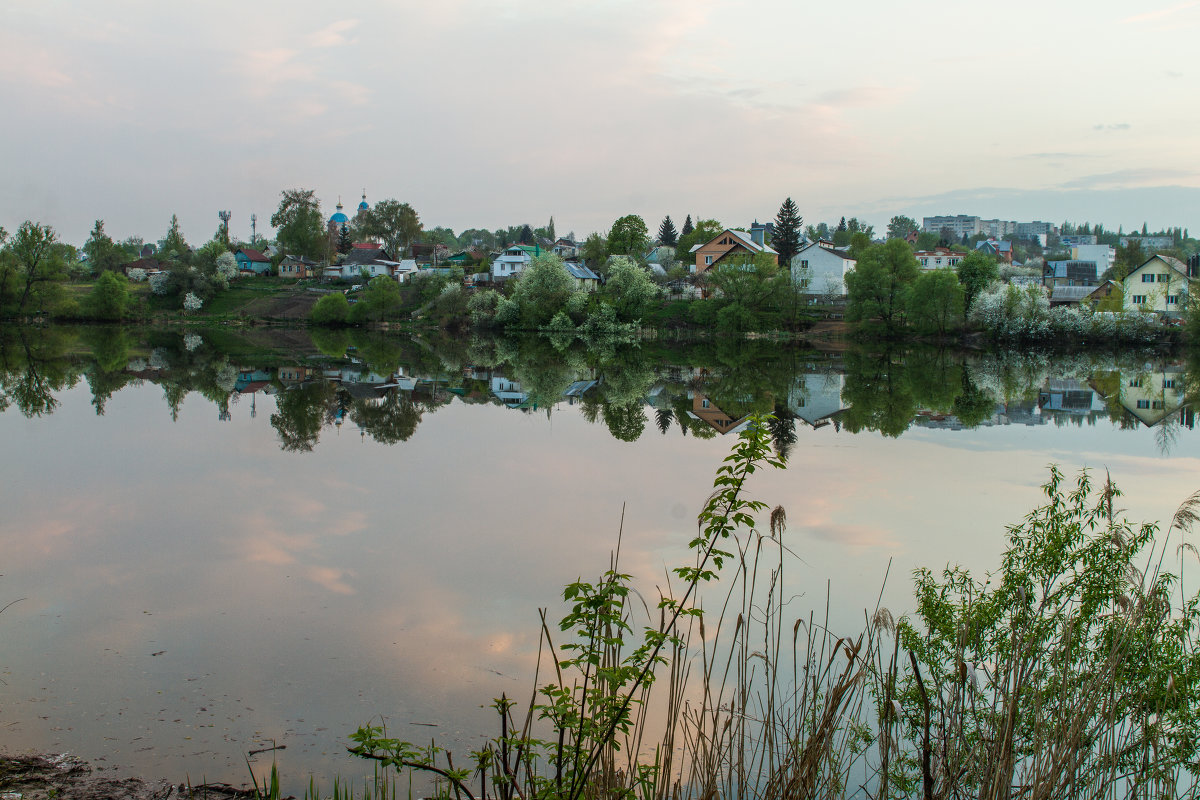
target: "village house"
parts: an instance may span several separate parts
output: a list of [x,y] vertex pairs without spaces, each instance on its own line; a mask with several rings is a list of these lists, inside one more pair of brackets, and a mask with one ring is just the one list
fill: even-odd
[[249,248],[237,249],[234,254],[239,273],[244,274],[266,275],[271,273],[271,263],[269,258],[257,250]]
[[565,260],[569,260],[577,258],[580,253],[580,248],[577,243],[569,239],[563,238],[559,238],[553,244],[551,249],[554,254]]
[[598,287],[599,283],[599,276],[585,265],[576,262],[569,261],[563,263],[574,281],[576,289],[594,293]]
[[963,258],[964,254],[945,247],[938,247],[933,250],[919,250],[914,253],[921,270],[943,269],[947,268],[954,269]]
[[975,250],[985,253],[994,257],[1003,264],[1010,264],[1013,262],[1013,257],[1012,242],[993,239],[987,239],[976,244]]
[[1158,254],[1153,256],[1126,277],[1123,284],[1124,296],[1123,308],[1127,310],[1141,309],[1155,312],[1170,318],[1179,318],[1186,307],[1191,277],[1187,264],[1173,257]]
[[317,275],[319,266],[316,262],[303,256],[289,255],[282,259],[279,269],[279,276],[289,278],[309,278]]
[[366,274],[367,279],[382,276],[393,277],[400,262],[394,260],[385,248],[377,245],[369,244],[355,244],[351,250],[345,255],[339,269],[339,277],[346,279],[352,279]]
[[854,268],[856,262],[847,252],[836,249],[830,241],[819,240],[802,247],[792,259],[790,267],[793,282],[804,294],[842,297],[846,296],[845,274]]
[[760,253],[766,253],[778,259],[778,253],[761,241],[757,241],[751,234],[741,230],[726,229],[706,243],[693,246],[691,250],[695,260],[690,270],[695,273],[702,273],[710,269],[725,259],[739,255],[752,257]]
[[492,263],[490,273],[492,280],[504,280],[518,274],[529,265],[537,251],[536,247],[524,245],[511,245],[499,256]]

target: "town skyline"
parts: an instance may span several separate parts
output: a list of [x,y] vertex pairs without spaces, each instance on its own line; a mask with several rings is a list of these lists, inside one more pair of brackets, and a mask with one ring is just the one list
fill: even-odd
[[73,0],[0,9],[0,99],[16,123],[0,131],[6,157],[0,167],[0,223],[11,231],[26,218],[53,225],[64,241],[81,243],[98,217],[113,237],[159,237],[175,213],[189,242],[203,242],[218,228],[217,210],[232,210],[231,234],[248,239],[252,212],[266,235],[282,189],[312,188],[328,218],[338,197],[352,210],[365,186],[369,202],[391,197],[413,205],[426,227],[489,228],[554,220],[560,233],[604,232],[620,215],[639,214],[653,227],[664,215],[716,218],[733,227],[770,219],[790,195],[809,224],[856,216],[882,230],[892,215],[966,214],[1018,220],[1102,222],[1110,229],[1188,227],[1200,217],[1200,178],[1190,133],[1197,113],[1185,101],[1200,86],[1187,58],[1189,38],[1200,25],[1200,2],[1156,2],[1135,12],[1117,2],[1010,5],[1002,22],[987,8],[896,7],[862,0],[847,7],[802,10],[770,1],[746,9],[730,2],[589,5],[532,1],[503,5],[464,1],[432,7],[378,0],[343,9],[306,1],[240,7],[222,0],[196,9],[117,0],[101,9]]

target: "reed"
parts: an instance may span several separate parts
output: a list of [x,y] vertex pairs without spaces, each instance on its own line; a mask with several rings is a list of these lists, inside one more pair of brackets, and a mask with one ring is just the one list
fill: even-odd
[[1113,506],[1120,493],[1109,479],[1097,488],[1086,471],[1071,485],[1052,467],[1044,504],[1009,529],[1009,545],[998,572],[981,580],[958,568],[916,572],[913,616],[897,618],[876,599],[851,637],[830,630],[829,585],[823,611],[799,614],[788,578],[797,557],[787,545],[786,513],[769,508],[745,495],[747,481],[759,468],[784,466],[771,450],[768,417],[755,418],[716,473],[713,493],[699,516],[691,564],[674,570],[653,602],[639,594],[620,566],[620,537],[607,569],[594,581],[576,581],[563,589],[567,612],[555,626],[542,611],[538,666],[528,700],[497,699],[498,734],[459,763],[445,750],[389,738],[381,726],[365,726],[352,736],[351,753],[376,761],[384,771],[419,771],[435,776],[434,794],[459,800],[701,800],[759,798],[1184,798],[1197,796],[1196,753],[1200,746],[1200,657],[1194,646],[1200,623],[1200,599],[1163,567],[1171,547],[1182,561],[1195,548],[1185,538],[1197,518],[1200,495],[1188,498],[1163,536],[1155,524],[1132,525]]

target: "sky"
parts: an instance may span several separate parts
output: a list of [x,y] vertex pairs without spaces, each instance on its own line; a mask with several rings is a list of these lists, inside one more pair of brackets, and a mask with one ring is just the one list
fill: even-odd
[[882,230],[892,215],[969,214],[1022,221],[1102,221],[1109,227],[1200,227],[1200,71],[1191,55],[1200,26],[1200,0],[1015,0],[1006,4],[876,0],[813,4],[782,0],[441,0],[435,3],[404,0],[166,3],[154,0],[10,0],[0,7],[0,225],[11,231],[26,219],[53,225],[63,240],[81,244],[98,218],[112,237],[162,238],[174,213],[193,245],[212,237],[222,208],[232,211],[231,234],[248,238],[252,213],[262,234],[284,188],[314,188],[327,215],[337,204],[393,198],[412,204],[427,227],[465,228],[554,223],[560,234],[605,232],[619,216],[639,213],[653,230],[668,213],[679,227],[687,214],[736,226],[773,218],[785,197],[793,197],[808,223],[856,216]]

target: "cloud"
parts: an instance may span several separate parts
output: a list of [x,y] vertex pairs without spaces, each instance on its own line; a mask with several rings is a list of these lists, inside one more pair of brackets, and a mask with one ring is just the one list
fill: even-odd
[[1102,132],[1121,131],[1129,130],[1132,126],[1128,123],[1102,124],[1093,125],[1093,130]]
[[902,96],[907,91],[889,87],[883,87],[863,86],[827,91],[818,96],[814,101],[815,105],[836,108],[861,108],[874,107],[893,104],[899,101]]
[[1127,24],[1131,24],[1147,22],[1159,20],[1196,6],[1200,5],[1200,0],[1189,0],[1186,2],[1180,3],[1170,7],[1135,15],[1122,19],[1121,22]]
[[1061,160],[1081,158],[1087,157],[1087,154],[1082,153],[1064,152],[1043,152],[1039,153],[1033,153],[1027,154],[1022,157],[1027,158],[1047,160]]
[[1132,168],[1109,172],[1082,176],[1061,184],[1061,188],[1068,189],[1119,188],[1133,186],[1146,186],[1178,183],[1180,180],[1197,176],[1197,171],[1161,168]]
[[357,27],[359,23],[359,19],[346,19],[334,23],[308,36],[307,39],[310,46],[320,48],[336,47],[355,43],[357,39],[349,39],[345,34]]

